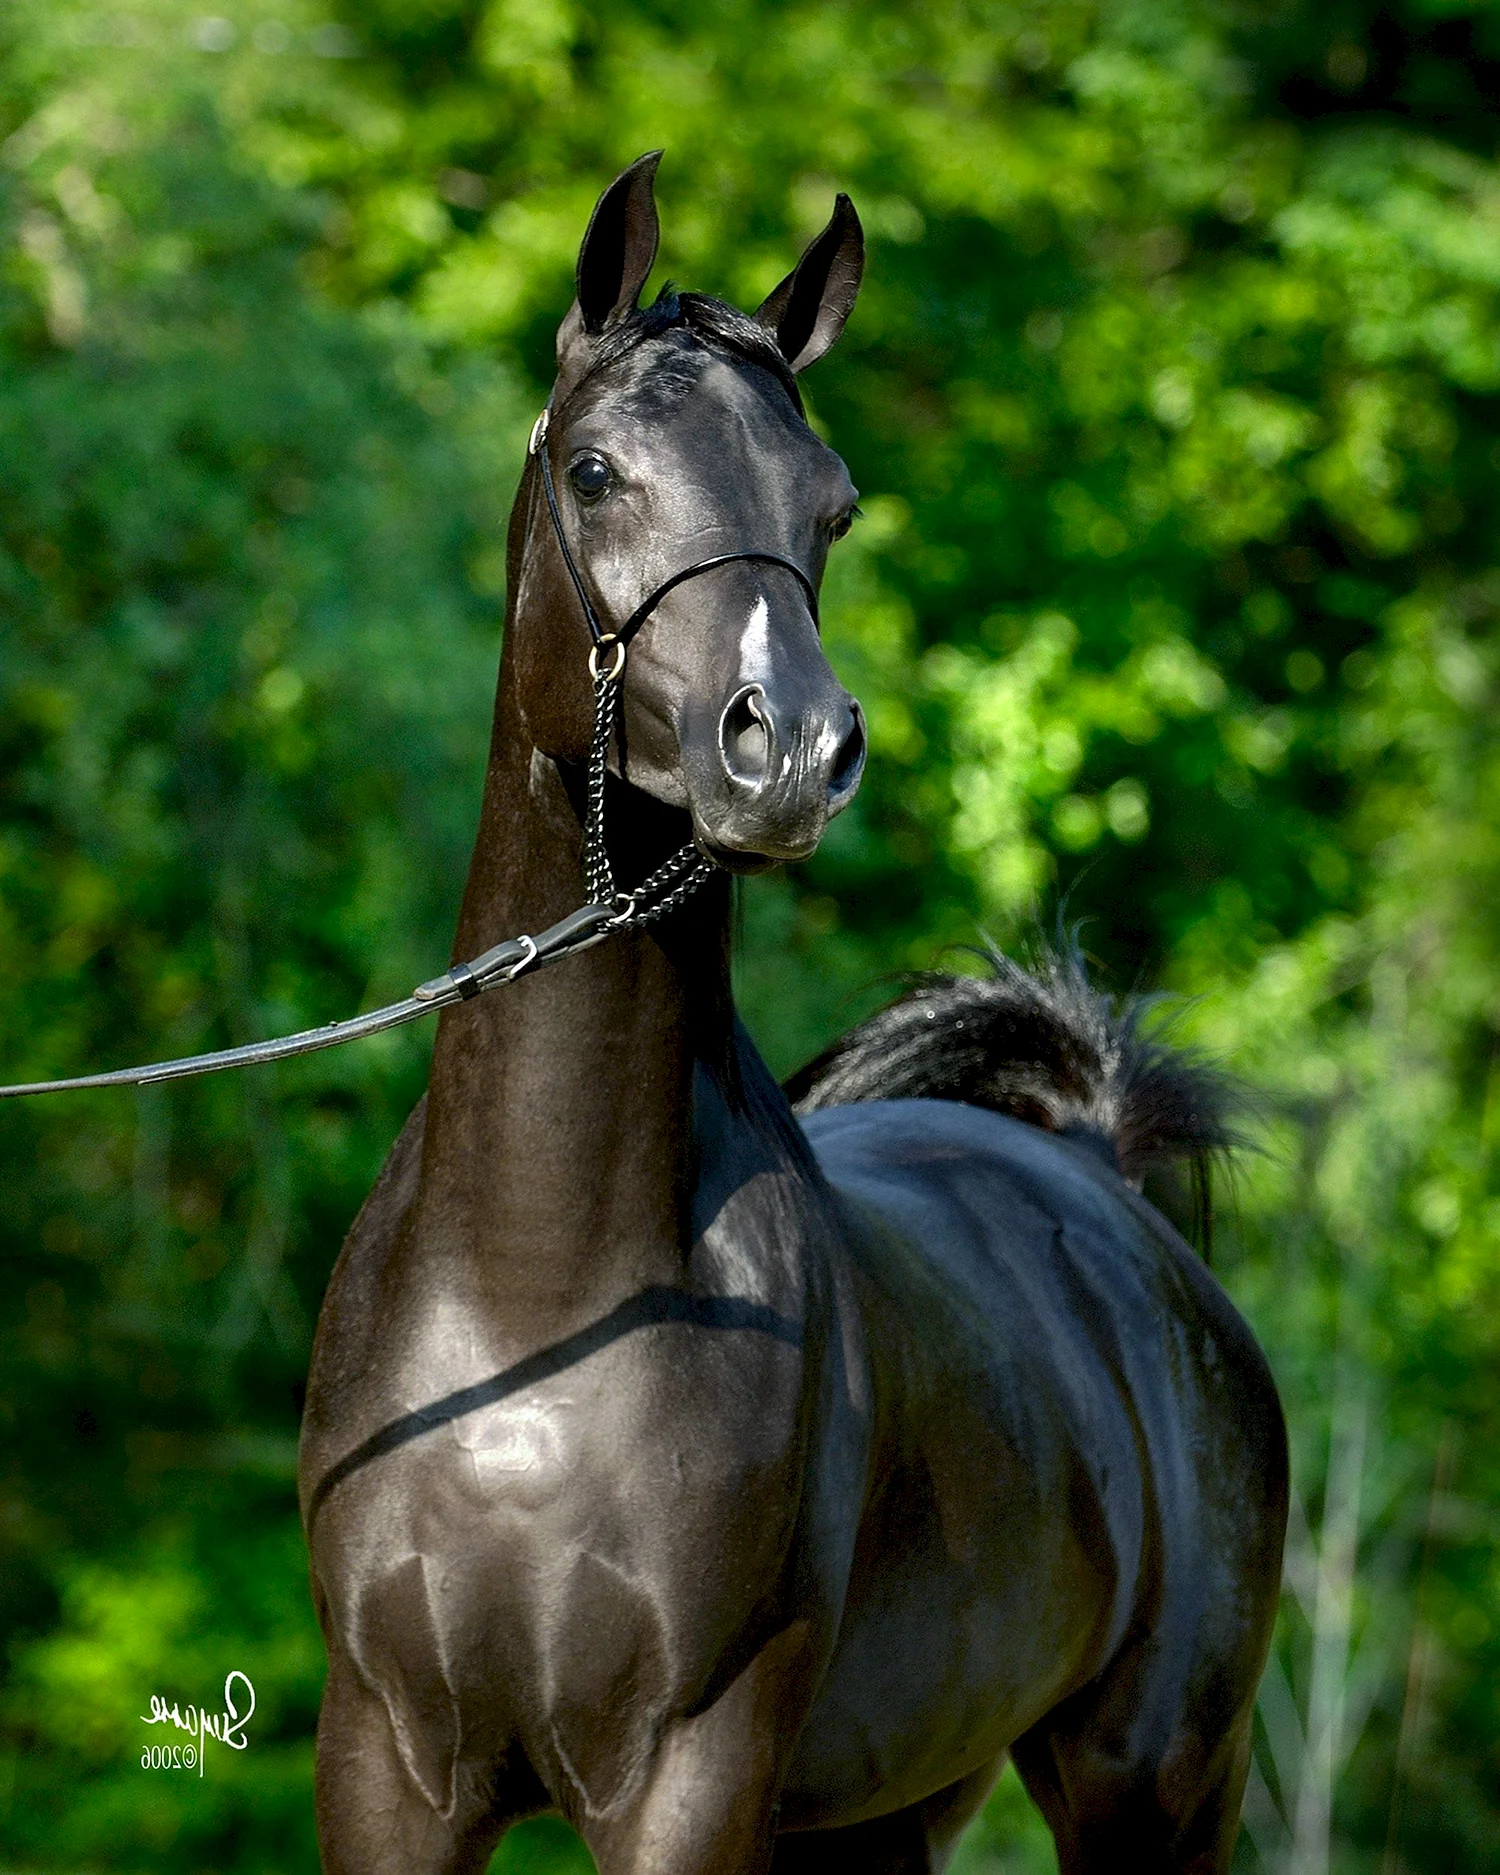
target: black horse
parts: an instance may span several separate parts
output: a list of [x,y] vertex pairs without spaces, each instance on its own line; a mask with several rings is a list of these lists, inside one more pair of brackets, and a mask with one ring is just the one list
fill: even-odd
[[737,555],[665,593],[631,645],[605,814],[617,876],[636,879],[691,839],[718,867],[671,915],[443,1016],[427,1098],[411,1117],[336,1266],[318,1330],[302,1445],[303,1508],[330,1669],[318,1740],[317,1823],[329,1875],[478,1871],[509,1824],[548,1809],[574,1822],[606,1875],[925,1870],[937,1864],[1011,1755],[1057,1838],[1063,1871],[1224,1871],[1235,1839],[1256,1687],[1278,1592],[1285,1509],[1284,1425],[1263,1357],[1216,1281],[1131,1182],[1150,1159],[1199,1151],[1219,1137],[1205,1080],[1115,1019],[1070,966],[926,986],[803,1076],[800,1124],[735,1019],[727,978],[731,874],[807,856],[860,780],[863,724],[822,655],[812,595],[856,498],[843,464],[805,424],[795,378],[837,339],[859,289],[863,237],[848,200],[754,317],[686,292],[637,307],[658,243],[651,155],[602,195],[583,243],[541,450],[557,494],[554,528],[534,453],[509,530],[509,600],[490,768],[457,940],[460,957],[578,906],[591,695],[585,609],[617,622],[683,567]]

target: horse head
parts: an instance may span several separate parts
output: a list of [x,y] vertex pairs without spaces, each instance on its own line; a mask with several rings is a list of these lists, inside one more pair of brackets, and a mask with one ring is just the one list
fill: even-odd
[[634,786],[690,817],[693,841],[718,864],[743,873],[811,854],[830,819],[852,801],[864,767],[865,735],[860,708],[831,671],[819,638],[815,596],[830,546],[849,526],[857,495],[842,460],[807,426],[795,378],[838,338],[858,291],[864,253],[860,225],[849,198],[839,195],[831,222],[752,317],[706,296],[666,290],[644,310],[638,303],[659,241],[652,152],[631,166],[599,198],[577,258],[577,298],[557,333],[558,376],[534,447],[546,453],[557,525],[549,526],[535,463],[517,508],[511,629],[521,710],[534,747],[560,762],[579,762],[589,745],[588,607],[614,632],[654,593],[660,594],[629,643],[622,732],[611,765]]

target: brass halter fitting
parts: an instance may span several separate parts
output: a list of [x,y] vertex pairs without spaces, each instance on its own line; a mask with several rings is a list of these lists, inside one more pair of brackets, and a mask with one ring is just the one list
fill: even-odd
[[[594,682],[612,684],[620,678],[625,665],[627,648],[624,640],[616,634],[608,633],[590,648],[588,663],[590,675]],[[612,660],[608,668],[601,668],[601,652],[610,655]]]

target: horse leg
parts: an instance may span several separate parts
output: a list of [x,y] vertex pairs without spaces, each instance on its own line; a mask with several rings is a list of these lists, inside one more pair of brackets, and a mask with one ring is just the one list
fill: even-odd
[[616,1798],[589,1810],[574,1803],[563,1806],[592,1852],[602,1875],[767,1875],[771,1859],[775,1815],[790,1752],[802,1726],[817,1679],[818,1648],[806,1622],[796,1621],[773,1637],[710,1705],[667,1724],[628,1801]]
[[930,1875],[934,1867],[923,1804],[916,1804],[886,1816],[843,1827],[781,1835],[775,1839],[770,1875]]
[[770,1875],[937,1875],[946,1865],[964,1830],[982,1807],[1003,1766],[1003,1757],[922,1801],[882,1817],[839,1828],[785,1833],[775,1838]]
[[932,1868],[939,1871],[944,1868],[964,1831],[982,1808],[998,1780],[1006,1759],[1003,1755],[926,1799],[921,1806],[928,1839]]
[[962,1833],[984,1803],[999,1774],[1003,1759],[989,1764],[922,1801],[885,1816],[840,1828],[788,1833],[775,1838],[770,1875],[932,1875],[943,1868]]
[[1109,1676],[1104,1685],[1068,1702],[1013,1745],[1011,1753],[1023,1783],[1053,1832],[1061,1875],[1227,1875],[1239,1829],[1240,1808],[1249,1765],[1253,1705],[1247,1702],[1224,1726],[1199,1728],[1179,1718],[1174,1726],[1155,1726],[1151,1692],[1135,1675]]
[[365,1686],[348,1661],[333,1653],[318,1726],[315,1807],[320,1858],[325,1875],[480,1875],[503,1829],[514,1819],[495,1791],[465,1788],[461,1779],[453,1802],[439,1804],[420,1787],[401,1755],[385,1701]]

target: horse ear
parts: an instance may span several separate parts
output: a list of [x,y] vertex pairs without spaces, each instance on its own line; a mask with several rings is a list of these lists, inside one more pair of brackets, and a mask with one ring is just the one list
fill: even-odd
[[593,337],[634,309],[654,263],[660,231],[653,193],[654,177],[662,152],[657,149],[642,156],[620,174],[599,197],[581,246],[576,269],[577,307],[584,332]]
[[839,337],[856,300],[864,267],[864,244],[861,224],[849,196],[839,193],[830,222],[808,247],[794,270],[770,294],[752,317],[771,332],[793,372],[800,372],[825,354]]

